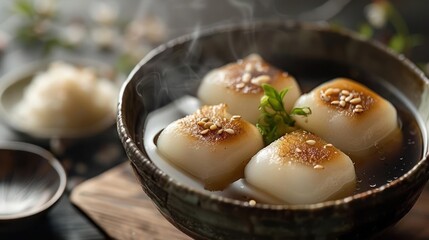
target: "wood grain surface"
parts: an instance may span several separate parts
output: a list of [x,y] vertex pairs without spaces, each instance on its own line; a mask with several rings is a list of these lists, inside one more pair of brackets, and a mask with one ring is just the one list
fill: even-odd
[[[143,191],[134,176],[129,163],[124,163],[98,176],[83,183],[74,188],[71,195],[71,202],[77,207],[105,232],[108,236],[114,239],[174,239],[181,240],[190,238],[178,230],[163,217],[158,211],[155,206]],[[397,224],[380,235],[377,239],[429,239],[429,185],[427,185],[413,209]]]

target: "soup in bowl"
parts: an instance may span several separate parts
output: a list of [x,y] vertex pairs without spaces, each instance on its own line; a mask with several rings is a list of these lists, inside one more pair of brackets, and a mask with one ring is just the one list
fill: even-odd
[[[192,237],[206,239],[248,239],[325,237],[330,238],[361,238],[371,236],[396,223],[412,208],[429,177],[427,131],[429,115],[429,83],[420,70],[403,56],[394,53],[376,42],[367,41],[352,33],[316,24],[275,21],[217,27],[203,32],[178,38],[155,49],[138,64],[122,87],[119,100],[118,123],[118,132],[136,175],[144,190],[167,219],[178,228]],[[379,147],[379,142],[374,142],[370,153],[362,154],[350,153],[355,172],[355,183],[352,190],[346,194],[314,202],[290,202],[280,199],[249,183],[243,173],[221,187],[211,188],[200,178],[198,169],[193,172],[172,162],[179,143],[163,147],[172,153],[169,157],[159,151],[159,138],[172,122],[195,113],[203,104],[198,93],[203,80],[211,71],[232,63],[239,63],[251,54],[257,54],[268,63],[294,77],[304,95],[333,79],[339,78],[350,79],[370,89],[394,106],[397,116],[397,124],[400,134],[394,134],[393,141],[387,141],[384,147]],[[366,105],[357,108],[359,100],[348,99],[356,115],[362,112]],[[207,158],[217,159],[213,152],[207,152]],[[324,167],[318,164],[314,169],[322,172]],[[226,128],[221,134],[235,134]],[[387,116],[381,116],[374,122],[384,121]],[[198,163],[204,159],[188,159],[184,159]],[[230,116],[233,121],[238,118],[233,112]],[[203,128],[198,134],[207,135]],[[331,146],[330,142],[323,142],[324,146]],[[346,130],[338,128],[338,133]],[[315,141],[307,141],[311,146]],[[259,84],[258,80],[250,83]],[[268,179],[272,174],[265,174]],[[394,150],[388,147],[393,144]],[[289,187],[286,181],[284,187]]]

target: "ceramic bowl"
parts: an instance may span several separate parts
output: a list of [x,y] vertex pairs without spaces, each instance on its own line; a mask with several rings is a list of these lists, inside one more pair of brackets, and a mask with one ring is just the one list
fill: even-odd
[[0,232],[14,230],[18,229],[32,222],[42,216],[58,201],[64,192],[66,185],[66,175],[64,170],[59,161],[49,152],[41,148],[31,144],[16,142],[4,142],[0,144]]
[[[169,221],[189,236],[199,239],[289,239],[293,238],[350,239],[368,238],[394,224],[410,210],[417,199],[429,177],[427,126],[429,118],[429,83],[420,70],[403,56],[394,53],[378,43],[366,40],[348,31],[335,29],[319,24],[274,21],[219,27],[176,39],[155,49],[136,66],[121,89],[117,122],[119,135],[143,189]],[[149,158],[145,146],[150,142],[145,142],[142,137],[149,129],[144,128],[148,114],[185,95],[195,95],[198,85],[203,77],[209,70],[237,60],[254,52],[258,53],[270,63],[294,75],[305,92],[320,83],[339,76],[350,77],[356,80],[371,79],[368,83],[370,87],[377,87],[381,83],[394,95],[401,98],[407,108],[411,109],[413,122],[418,126],[416,134],[420,136],[412,159],[407,160],[409,167],[392,180],[342,199],[306,205],[275,205],[260,203],[254,205],[244,201],[231,199],[195,189],[169,175]]]
[[[24,65],[19,68],[7,73],[0,78],[0,115],[4,123],[17,132],[36,139],[73,139],[93,136],[94,135],[112,126],[115,122],[116,109],[112,106],[112,111],[98,121],[88,125],[76,128],[65,128],[51,127],[35,128],[29,127],[25,120],[19,121],[13,115],[13,111],[15,107],[23,97],[26,88],[37,74],[46,71],[51,63],[55,61],[61,61],[79,67],[90,67],[94,69],[97,75],[115,81],[113,73],[110,67],[101,62],[90,59],[85,59],[69,57],[61,58],[50,58]],[[51,116],[55,118],[59,116]]]

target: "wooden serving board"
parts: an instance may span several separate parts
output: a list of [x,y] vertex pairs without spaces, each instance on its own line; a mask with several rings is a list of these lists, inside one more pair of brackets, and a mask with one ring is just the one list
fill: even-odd
[[[181,240],[190,238],[178,230],[161,215],[149,198],[143,191],[135,178],[129,163],[124,163],[99,176],[82,183],[73,189],[71,196],[71,202],[77,207],[101,229],[110,237],[114,239],[174,239]],[[378,239],[429,239],[429,185],[427,185],[413,209],[397,224],[380,235]]]

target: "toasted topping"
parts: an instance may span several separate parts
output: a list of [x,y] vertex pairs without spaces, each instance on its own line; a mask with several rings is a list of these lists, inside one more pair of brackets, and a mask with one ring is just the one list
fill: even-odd
[[346,79],[338,79],[324,89],[320,90],[320,99],[324,102],[328,103],[332,106],[341,111],[347,112],[351,114],[358,114],[363,112],[369,109],[373,104],[375,100],[376,94],[370,90],[363,86],[350,80]]
[[285,164],[289,161],[306,165],[313,167],[317,165],[321,165],[322,166],[324,162],[329,161],[336,158],[339,154],[339,150],[316,135],[306,131],[302,130],[297,130],[283,136],[277,141],[279,152],[278,151],[279,156],[284,157],[284,162]]
[[235,86],[239,89],[244,88],[245,87],[245,83],[243,82],[239,83]]
[[242,82],[244,83],[248,83],[251,79],[252,77],[250,73],[247,72],[243,74],[242,78]]
[[350,102],[352,104],[356,104],[361,102],[361,98],[358,97],[358,98],[351,99]]
[[336,88],[329,88],[323,93],[326,95],[338,94],[340,91],[340,89]]
[[229,64],[222,67],[217,70],[222,73],[217,75],[222,81],[226,83],[227,87],[241,93],[248,94],[260,94],[264,91],[260,86],[265,83],[273,84],[277,80],[288,78],[293,78],[286,73],[270,65],[265,61],[257,54],[252,54],[245,58],[234,63]]
[[271,79],[271,77],[267,75],[261,75],[257,77],[256,77],[251,80],[251,83],[257,85],[261,86],[264,83],[268,83]]
[[231,118],[231,120],[237,120],[241,119],[241,116],[239,115],[233,115]]
[[208,106],[204,106],[195,113],[177,121],[180,126],[180,130],[189,135],[193,137],[203,137],[209,141],[218,141],[226,139],[230,136],[238,134],[246,129],[247,125],[245,125],[245,122],[241,120],[241,116],[237,115],[232,116],[227,113],[225,104],[218,104],[220,105]]
[[323,148],[332,147],[334,146],[332,144],[328,143],[329,144],[325,144],[323,147]]
[[351,93],[347,90],[343,90],[342,89],[341,94],[346,96],[350,94]]
[[235,134],[235,131],[233,129],[229,128],[228,129],[224,129],[224,133],[225,132],[229,134]]
[[315,164],[313,168],[316,169],[324,169],[324,166],[319,164],[316,164],[316,166]]
[[253,71],[253,65],[251,63],[247,63],[245,66],[245,70],[246,72],[250,72]]

